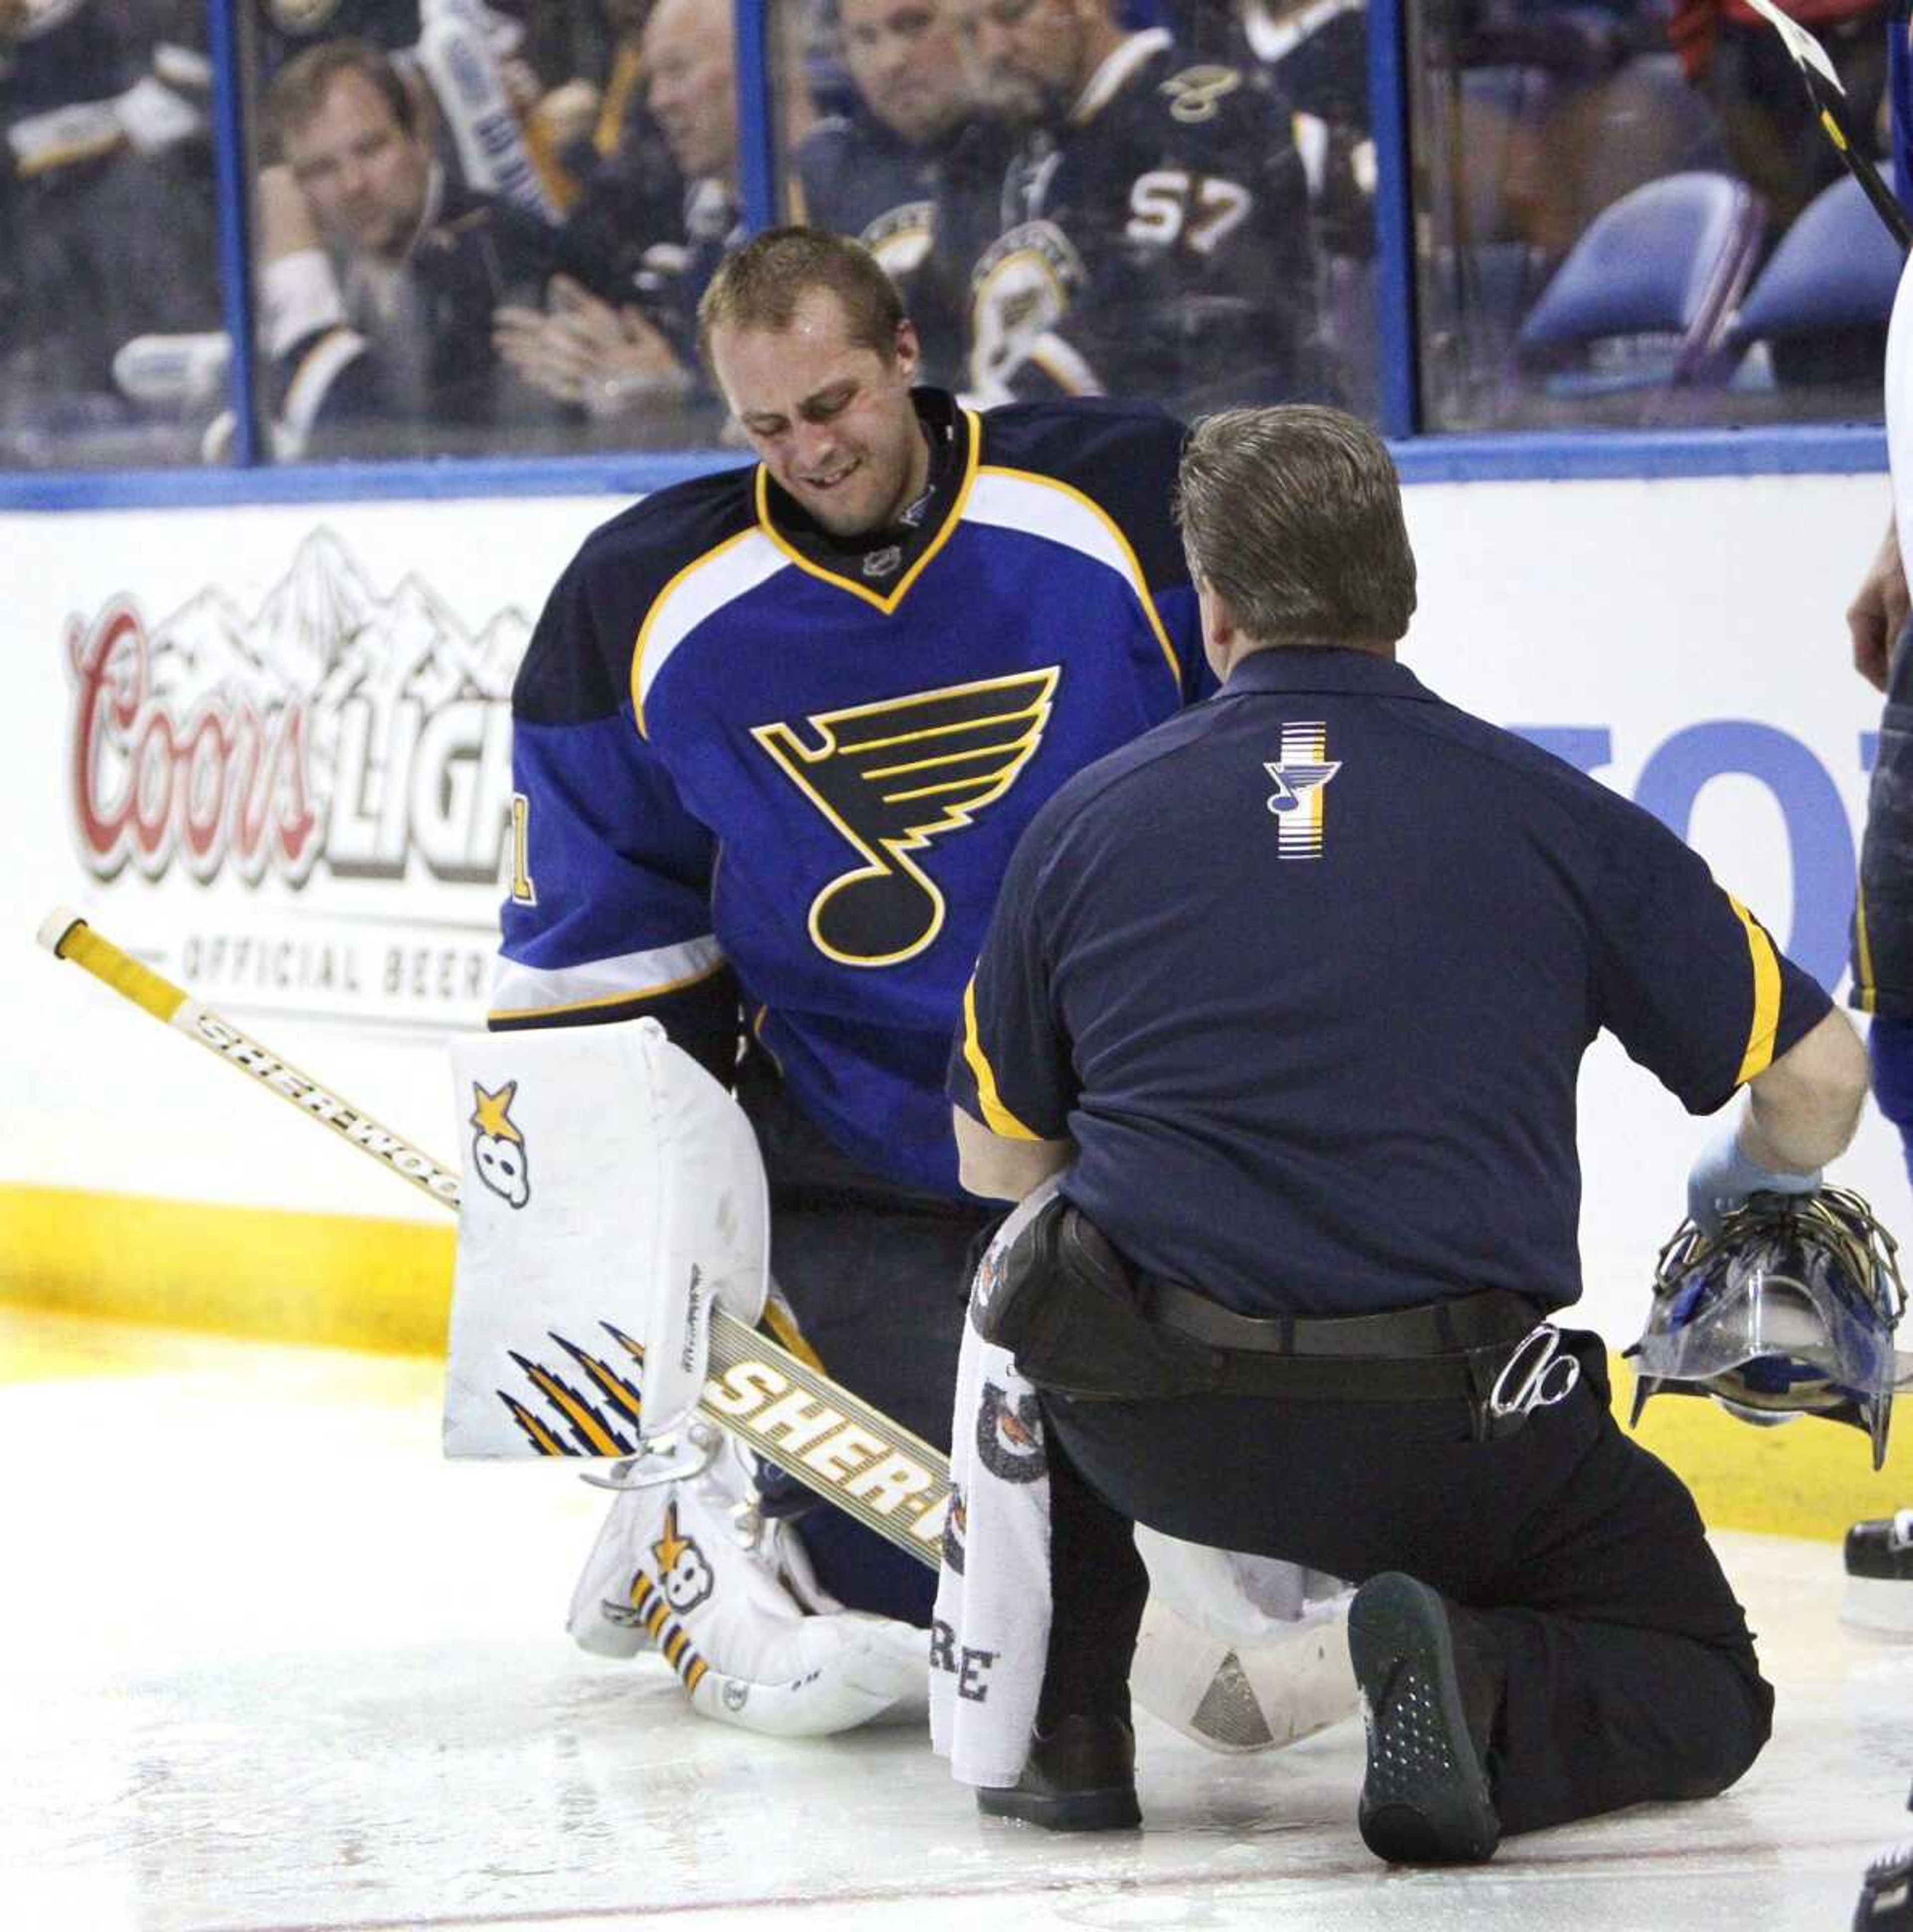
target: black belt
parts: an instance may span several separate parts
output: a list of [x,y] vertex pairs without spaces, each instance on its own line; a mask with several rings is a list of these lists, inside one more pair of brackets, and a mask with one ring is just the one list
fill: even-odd
[[1508,1290],[1489,1290],[1373,1315],[1341,1318],[1248,1317],[1178,1283],[1146,1276],[1138,1283],[1137,1302],[1150,1318],[1211,1347],[1278,1355],[1406,1358],[1448,1354],[1521,1339],[1541,1317],[1532,1300]]
[[1221,1394],[1289,1400],[1378,1402],[1459,1400],[1467,1403],[1478,1440],[1512,1434],[1532,1408],[1560,1401],[1580,1375],[1577,1358],[1557,1362],[1562,1340],[1527,1297],[1503,1289],[1470,1292],[1386,1313],[1345,1318],[1253,1318],[1237,1314],[1187,1287],[1136,1270],[1089,1218],[1058,1194],[1029,1217],[996,1264],[980,1269],[970,1318],[982,1338],[1009,1351],[1029,1382],[1053,1396],[1080,1401],[1147,1401]]
[[1488,1290],[1376,1315],[1341,1318],[1249,1318],[1176,1283],[1145,1276],[1137,1282],[1137,1305],[1151,1322],[1217,1352],[1220,1392],[1335,1400],[1407,1400],[1481,1396],[1503,1360],[1542,1319],[1535,1303],[1509,1290]]

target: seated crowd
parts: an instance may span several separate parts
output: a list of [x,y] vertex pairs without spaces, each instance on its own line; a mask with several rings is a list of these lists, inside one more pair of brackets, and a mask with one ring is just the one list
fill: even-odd
[[[1187,416],[1229,403],[1323,399],[1373,416],[1377,404],[1374,193],[1365,0],[785,0],[773,10],[773,104],[786,214],[862,237],[905,287],[934,380],[981,404],[1056,393],[1146,394]],[[252,235],[265,453],[280,459],[701,447],[725,433],[694,338],[697,297],[743,221],[730,0],[251,1],[245,42],[255,183]],[[0,468],[224,458],[232,445],[212,179],[210,85],[203,10],[181,0],[0,0]],[[1595,215],[1644,179],[1697,167],[1739,176],[1759,202],[1763,251],[1839,169],[1773,33],[1739,0],[1468,0],[1413,10],[1416,137],[1434,246],[1421,251],[1425,386],[1433,426],[1492,388],[1506,422],[1520,419],[1513,332]],[[1883,110],[1885,0],[1806,0],[1869,137]]]

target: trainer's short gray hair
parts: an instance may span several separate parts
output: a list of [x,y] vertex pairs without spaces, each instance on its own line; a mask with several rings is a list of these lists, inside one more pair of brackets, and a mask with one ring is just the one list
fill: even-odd
[[1404,521],[1398,477],[1384,444],[1368,425],[1344,412],[1314,405],[1234,409],[1200,420],[1191,431],[1182,459],[1176,508],[1192,575],[1223,596],[1240,628],[1258,644],[1334,644],[1393,643],[1405,633],[1416,603],[1416,568]]

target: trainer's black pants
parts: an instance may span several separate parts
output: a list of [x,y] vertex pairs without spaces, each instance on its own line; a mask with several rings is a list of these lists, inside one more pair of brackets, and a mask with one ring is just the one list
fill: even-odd
[[1473,1442],[1464,1402],[1309,1402],[1213,1396],[1152,1402],[1089,1402],[1044,1395],[1051,1462],[1054,1622],[1040,1723],[1074,1711],[1126,1709],[1123,1690],[1146,1586],[1129,1534],[1131,1519],[1183,1539],[1275,1557],[1360,1582],[1385,1570],[1406,1571],[1479,1616],[1506,1654],[1506,1689],[1491,1755],[1496,1802],[1505,1834],[1552,1826],[1644,1800],[1710,1796],[1742,1775],[1770,1735],[1773,1691],[1759,1674],[1750,1636],[1683,1484],[1619,1430],[1609,1412],[1605,1354],[1597,1337],[1568,1336],[1584,1371],[1578,1389],[1503,1442]]

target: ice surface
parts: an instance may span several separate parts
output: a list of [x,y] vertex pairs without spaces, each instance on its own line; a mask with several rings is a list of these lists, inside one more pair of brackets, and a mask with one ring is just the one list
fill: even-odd
[[291,1928],[569,1932],[574,1928],[1038,1928],[1479,1929],[1833,1928],[1847,1924],[1866,1861],[1913,1830],[1904,1808],[1913,1759],[1913,1648],[1859,1640],[1837,1624],[1838,1546],[1740,1536],[1720,1543],[1782,1695],[1774,1744],[1734,1792],[1509,1842],[1491,1866],[1466,1874],[1389,1873],[1364,1851],[1353,1826],[1362,1744],[1353,1723],[1275,1756],[1221,1759],[1145,1719],[1140,1739],[1143,1833],[1071,1840],[977,1816],[917,1732],[884,1732],[810,1744],[758,1739],[692,1718],[661,1663],[612,1664],[572,1650],[561,1620],[602,1501],[565,1470],[446,1465],[437,1454],[437,1372],[431,1364],[149,1335],[0,1311],[0,1925],[39,1932],[291,1932]]

